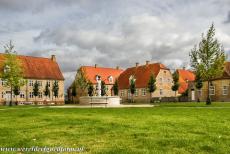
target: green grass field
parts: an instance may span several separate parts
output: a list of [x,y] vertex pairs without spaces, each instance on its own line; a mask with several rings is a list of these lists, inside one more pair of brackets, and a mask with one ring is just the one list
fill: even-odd
[[30,106],[22,107],[0,107],[0,147],[65,147],[84,147],[86,153],[106,153],[110,154],[127,153],[180,153],[184,154],[189,153],[230,153],[230,103],[216,103],[207,107],[202,103],[179,103],[166,103],[159,106],[151,108],[90,108],[86,109],[72,108],[67,108],[63,109],[57,108],[41,108]]

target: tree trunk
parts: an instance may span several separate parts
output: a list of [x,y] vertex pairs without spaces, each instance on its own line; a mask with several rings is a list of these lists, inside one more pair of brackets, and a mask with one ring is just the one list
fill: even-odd
[[10,102],[9,106],[12,106],[12,97],[13,99],[12,95],[13,89],[12,88],[12,84],[11,86],[11,92],[10,96],[11,94],[10,98]]
[[210,80],[208,80],[208,85],[207,96],[206,105],[211,105],[211,101],[209,89],[210,89]]
[[152,100],[151,102],[152,98],[152,92],[150,92],[150,103],[152,103]]

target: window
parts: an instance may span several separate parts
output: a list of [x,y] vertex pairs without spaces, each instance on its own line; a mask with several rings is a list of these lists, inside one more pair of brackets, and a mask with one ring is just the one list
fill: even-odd
[[128,90],[128,98],[132,97],[131,96],[130,90]]
[[135,96],[138,96],[139,94],[138,95],[139,91],[137,88],[135,91]]
[[21,91],[20,94],[20,98],[25,98],[25,96],[24,92]]
[[160,95],[163,95],[163,89],[160,89]]
[[4,86],[5,86],[6,82],[6,81],[1,80],[1,85]]
[[42,84],[42,81],[37,81],[38,84],[41,88]]
[[121,97],[124,96],[124,90],[121,90],[120,95]]
[[29,86],[33,86],[33,80],[29,80]]
[[33,98],[33,92],[29,92],[29,98]]
[[198,96],[202,96],[202,90],[200,89],[197,90]]
[[230,87],[226,86],[223,86],[222,93],[222,95],[228,95],[228,88]]
[[144,88],[145,89],[141,89],[141,92],[142,96],[146,96],[146,89]]
[[209,94],[211,95],[215,95],[215,86],[210,86],[209,89]]
[[113,83],[113,77],[111,76],[109,76],[108,81],[109,79],[109,83]]
[[5,94],[6,93],[2,92],[2,98],[4,98]]
[[38,98],[42,98],[43,94],[42,96],[42,92],[39,92],[38,94]]
[[50,87],[51,83],[50,85],[50,81],[47,81],[48,87]]

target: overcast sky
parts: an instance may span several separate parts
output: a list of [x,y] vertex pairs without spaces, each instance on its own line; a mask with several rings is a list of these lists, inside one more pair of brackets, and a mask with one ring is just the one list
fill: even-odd
[[201,37],[201,33],[206,32],[213,21],[216,28],[216,36],[224,46],[226,53],[230,53],[230,0],[129,0],[0,0],[0,50],[4,52],[3,45],[11,40],[15,45],[18,54],[47,57],[55,54],[66,79],[66,88],[71,83],[75,75],[77,68],[81,65],[94,65],[96,62],[99,66],[110,67],[115,67],[118,65],[122,68],[134,66],[136,61],[142,64],[147,60],[154,62],[161,62],[171,68],[176,68],[185,66],[189,67],[189,53],[193,46],[198,43]]

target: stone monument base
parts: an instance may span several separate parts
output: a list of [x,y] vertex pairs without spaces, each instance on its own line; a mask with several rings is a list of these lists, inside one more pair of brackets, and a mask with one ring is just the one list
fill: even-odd
[[103,103],[107,103],[107,106],[119,106],[120,104],[121,98],[118,96],[91,96],[93,97],[87,96],[82,96],[84,97],[80,97],[80,101],[79,104],[82,105],[91,105],[91,103],[97,104],[98,102],[98,106],[101,102],[101,104]]

